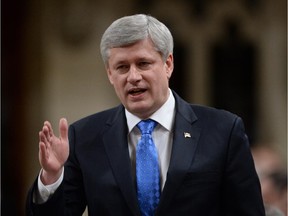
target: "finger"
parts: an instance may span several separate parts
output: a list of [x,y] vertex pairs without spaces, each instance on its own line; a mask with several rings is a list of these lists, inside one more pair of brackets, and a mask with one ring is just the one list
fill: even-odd
[[[42,142],[46,141],[45,140],[45,135],[42,133],[44,133],[43,130],[41,131],[39,131],[39,143]],[[40,147],[40,144],[39,145]]]
[[45,166],[46,162],[48,158],[48,153],[46,147],[46,146],[43,142],[39,142],[39,160],[42,167],[43,169]]
[[50,135],[48,127],[45,125],[44,125],[41,132],[41,139],[45,144],[51,141],[51,135]]
[[48,127],[45,125],[44,125],[42,129],[42,131],[45,137],[46,136],[47,138],[50,137],[50,135]]
[[[39,141],[43,143],[44,144],[46,149],[50,147],[51,145],[50,140],[51,140],[49,135],[47,131],[48,129],[43,128],[42,131],[39,132]],[[44,127],[46,127],[45,125]]]
[[66,118],[61,118],[59,122],[59,129],[60,139],[63,140],[68,141],[68,123]]
[[53,129],[51,123],[49,121],[45,121],[44,124],[44,126],[46,126],[48,130],[48,132],[51,137],[54,136]]

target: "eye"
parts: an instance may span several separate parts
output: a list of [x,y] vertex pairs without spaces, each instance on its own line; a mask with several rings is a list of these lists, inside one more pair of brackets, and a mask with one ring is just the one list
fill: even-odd
[[151,64],[150,62],[146,61],[142,61],[138,63],[138,67],[140,67],[142,69],[148,69]]
[[116,67],[116,70],[120,73],[127,73],[125,72],[129,71],[129,65],[123,64],[119,65]]

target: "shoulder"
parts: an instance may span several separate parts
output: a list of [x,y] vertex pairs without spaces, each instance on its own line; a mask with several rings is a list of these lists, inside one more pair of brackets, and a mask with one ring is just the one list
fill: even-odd
[[193,110],[198,118],[201,118],[215,120],[234,120],[240,117],[229,111],[212,107],[200,105],[194,104],[190,104],[190,106]]
[[209,131],[215,131],[220,134],[221,133],[227,133],[229,134],[233,131],[241,134],[245,133],[245,127],[241,117],[229,111],[206,106],[192,104],[190,105],[197,118],[197,123],[201,128],[206,129]]
[[189,119],[196,120],[196,119],[201,122],[229,122],[234,121],[239,118],[236,114],[235,114],[226,110],[216,108],[197,104],[192,104],[184,100],[180,97],[174,92],[174,94],[176,102],[176,111],[184,117],[184,118]]

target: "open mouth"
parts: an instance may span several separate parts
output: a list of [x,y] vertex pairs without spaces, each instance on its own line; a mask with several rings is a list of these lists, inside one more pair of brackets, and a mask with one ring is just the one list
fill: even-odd
[[141,94],[145,92],[147,90],[145,89],[139,88],[135,88],[128,91],[128,93],[129,95],[136,96]]

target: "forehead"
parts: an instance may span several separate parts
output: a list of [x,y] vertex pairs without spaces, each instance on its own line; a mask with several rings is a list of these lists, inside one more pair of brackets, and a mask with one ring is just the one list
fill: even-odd
[[151,40],[149,39],[145,39],[134,43],[134,44],[122,47],[112,48],[109,51],[109,62],[113,61],[122,61],[135,58],[154,58],[158,56],[161,57],[160,53],[156,51],[155,47]]

